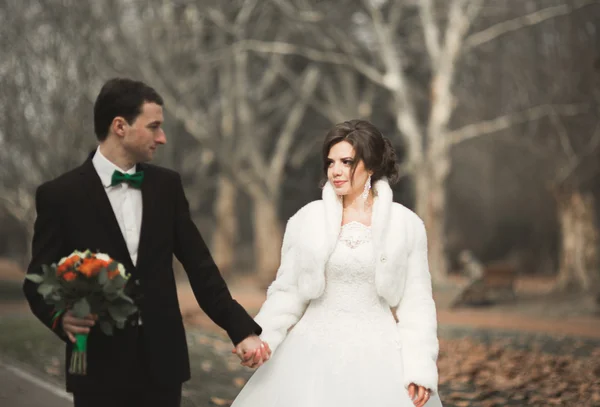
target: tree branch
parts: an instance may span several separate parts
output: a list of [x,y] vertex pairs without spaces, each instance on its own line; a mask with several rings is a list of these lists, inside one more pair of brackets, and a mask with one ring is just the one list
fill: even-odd
[[252,15],[252,11],[256,8],[258,0],[246,0],[242,6],[236,17],[234,24],[236,28],[236,34],[239,36],[247,26],[250,19]]
[[299,10],[287,1],[283,0],[271,0],[282,12],[286,17],[299,21],[307,23],[316,23],[321,21],[325,18],[321,13],[314,11]]
[[549,117],[554,126],[556,130],[562,147],[569,161],[575,160],[577,155],[574,150],[568,135],[566,129],[559,116],[551,106],[550,108],[552,112],[549,115]]
[[263,53],[274,53],[284,55],[294,55],[301,56],[315,62],[321,62],[326,63],[352,66],[371,80],[385,88],[389,88],[390,84],[379,71],[355,56],[329,51],[323,51],[316,49],[278,41],[269,42],[249,39],[240,41],[234,44],[238,52],[245,50]]
[[235,25],[230,23],[225,16],[221,10],[210,7],[206,10],[206,14],[210,21],[211,21],[219,28],[223,31],[235,37],[237,33],[236,31],[237,29]]
[[596,4],[600,4],[600,0],[580,0],[578,1],[572,0],[561,5],[550,7],[530,13],[530,14],[496,24],[486,29],[471,35],[466,39],[464,46],[465,51],[471,48],[476,47],[493,40],[505,34],[530,26],[535,25],[547,20],[561,16],[567,15],[581,8]]
[[447,133],[446,135],[449,145],[454,145],[481,136],[501,131],[518,124],[541,119],[554,113],[564,116],[574,116],[586,113],[591,107],[587,104],[570,104],[566,105],[544,105],[533,107],[524,111],[509,114],[477,123],[467,125],[463,127]]
[[13,199],[9,198],[6,189],[0,196],[0,200],[5,202],[2,207],[6,210],[17,220],[26,224],[33,221],[32,217],[35,206],[33,195],[28,191],[18,187],[14,192]]
[[[382,77],[383,81],[382,85],[389,90],[399,92],[404,92],[406,88],[406,81],[402,67],[402,62],[398,54],[395,43],[392,38],[393,34],[385,22],[381,10],[373,5],[370,0],[362,0],[371,17],[372,26],[379,44],[379,56],[385,67],[385,75]],[[409,103],[409,99],[405,98],[404,103]]]
[[433,63],[433,65],[437,64],[440,52],[440,45],[439,32],[432,2],[432,0],[421,0],[419,10],[420,18],[428,52]]
[[303,91],[298,101],[292,108],[290,112],[276,144],[269,168],[268,175],[268,188],[275,191],[279,190],[286,158],[292,143],[295,132],[300,125],[306,109],[307,101],[315,90],[320,75],[320,71],[315,65],[311,65],[307,69],[302,82],[302,86]]
[[[328,120],[332,122],[335,122],[343,120],[345,116],[340,110],[338,105],[327,103],[323,103],[315,97],[311,97],[307,102],[314,110],[323,116]],[[283,78],[296,95],[301,95],[303,91],[297,82],[295,73],[289,68],[287,66],[284,61],[278,59],[276,66],[277,71],[282,79]],[[328,76],[321,79],[322,82],[328,80]]]
[[[571,158],[566,166],[562,168],[562,169],[556,177],[553,184],[557,185],[561,185],[567,182],[569,179],[578,169],[583,163],[585,158],[591,155],[595,154],[596,150],[600,144],[600,123],[598,123],[594,132],[587,147],[583,153],[578,156],[576,155]],[[577,180],[581,183],[582,181],[581,179]],[[590,174],[591,177],[595,174]]]
[[388,13],[388,24],[390,31],[394,33],[398,31],[402,16],[403,16],[402,11],[403,3],[399,1],[393,1],[390,7],[391,7]]
[[453,103],[452,92],[457,66],[457,60],[460,54],[464,37],[481,6],[482,0],[453,0],[450,7],[447,26],[444,35],[443,46],[439,53],[437,61],[432,61],[434,75],[431,82],[432,102],[427,130],[427,138],[432,144],[437,139],[442,136],[453,111]]

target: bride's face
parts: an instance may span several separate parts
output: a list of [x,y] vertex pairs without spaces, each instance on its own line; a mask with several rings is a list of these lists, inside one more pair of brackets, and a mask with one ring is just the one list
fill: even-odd
[[368,170],[364,167],[364,163],[361,159],[356,166],[353,178],[352,175],[352,168],[354,164],[355,151],[351,144],[345,141],[341,141],[331,147],[328,156],[328,163],[327,176],[337,195],[342,196],[355,197],[362,193],[366,182],[370,174]]

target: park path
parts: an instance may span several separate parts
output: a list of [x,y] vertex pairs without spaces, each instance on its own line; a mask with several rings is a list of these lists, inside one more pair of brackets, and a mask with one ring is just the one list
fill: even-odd
[[[593,339],[600,339],[600,318],[596,316],[576,316],[562,317],[549,312],[544,315],[510,311],[505,309],[464,309],[454,310],[438,307],[437,313],[439,325],[468,327],[478,329],[486,329],[516,331],[532,333],[545,333],[551,335],[558,335],[575,336]],[[179,301],[186,323],[211,330],[219,330],[200,309],[191,289],[188,284],[181,282],[179,286]],[[257,312],[265,299],[265,292],[256,288],[249,284],[236,284],[231,286],[232,296],[253,315]]]
[[0,360],[0,406],[5,407],[69,407],[73,405],[71,395],[65,392],[61,387],[42,378],[20,366],[13,362]]

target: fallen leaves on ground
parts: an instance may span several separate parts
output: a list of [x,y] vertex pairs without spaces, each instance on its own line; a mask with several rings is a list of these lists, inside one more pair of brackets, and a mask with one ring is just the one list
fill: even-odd
[[521,401],[528,406],[596,406],[600,398],[600,355],[595,350],[589,357],[577,357],[567,354],[550,354],[541,352],[538,347],[534,346],[527,350],[510,348],[507,341],[500,340],[486,344],[467,338],[440,341],[441,352],[438,362],[440,374],[440,387],[447,389],[441,396],[445,401],[461,407],[465,401],[474,402],[478,405],[491,407],[505,405],[509,401]]
[[[544,337],[515,332],[508,336],[488,331],[466,331],[462,336],[442,336],[440,340],[440,354],[438,362],[440,376],[439,391],[444,407],[506,407],[510,406],[547,407],[555,406],[568,407],[600,407],[600,346],[597,342],[583,341],[566,337]],[[188,397],[195,402],[197,407],[218,406],[229,406],[254,371],[242,367],[237,357],[231,353],[231,344],[227,338],[198,334],[194,341],[194,353],[200,357],[193,364],[200,373],[210,371],[209,375],[190,383],[195,392]],[[209,357],[213,363],[205,363]]]
[[234,378],[233,382],[236,387],[241,389],[245,384],[246,383],[246,379],[241,377],[237,377],[235,378]]
[[201,364],[201,369],[206,372],[211,372],[213,368],[213,363],[210,361],[203,361]]
[[229,400],[217,397],[211,397],[210,400],[213,405],[220,406],[229,406],[232,404],[232,400]]

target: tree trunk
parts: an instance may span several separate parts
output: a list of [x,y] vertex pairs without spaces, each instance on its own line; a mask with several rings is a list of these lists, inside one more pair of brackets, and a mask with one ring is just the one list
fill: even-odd
[[[32,244],[34,229],[34,220],[26,222],[25,231],[25,242],[23,255],[22,259],[20,263],[24,270],[27,270],[28,266],[31,261],[32,253]],[[60,259],[56,259],[57,263]]]
[[598,251],[598,234],[595,211],[595,202],[592,194],[576,191],[569,194],[559,196],[558,200],[559,222],[561,229],[561,246],[558,277],[557,282],[557,289],[561,290],[590,291],[598,291],[599,260]]
[[415,207],[417,214],[423,219],[427,233],[429,267],[433,283],[438,284],[445,283],[448,269],[446,255],[445,226],[446,204],[445,186],[447,177],[447,169],[446,171],[448,157],[439,157],[418,169],[415,178]]
[[256,273],[260,283],[265,287],[272,282],[275,276],[280,263],[280,254],[283,236],[282,226],[278,216],[276,201],[272,200],[265,196],[254,197],[254,240],[256,261],[255,262],[257,268]]
[[216,223],[212,241],[212,255],[223,276],[227,276],[231,274],[235,260],[235,250],[238,234],[238,226],[236,206],[237,194],[237,190],[231,180],[223,175],[219,175],[217,195],[214,206],[214,211]]

